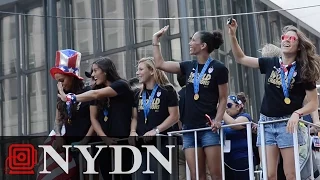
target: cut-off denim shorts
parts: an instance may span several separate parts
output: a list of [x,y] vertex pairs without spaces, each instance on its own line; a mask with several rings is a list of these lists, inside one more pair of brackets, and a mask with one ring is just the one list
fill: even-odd
[[[219,133],[215,132],[214,132],[211,130],[207,130],[203,131],[198,131],[197,134],[197,147],[202,148],[212,146],[220,145],[220,137]],[[183,133],[183,149],[191,148],[195,148],[195,145],[194,132],[189,132],[187,133]],[[209,127],[205,125],[203,126],[191,127],[184,125],[183,126],[183,130],[195,129]]]
[[[280,122],[274,123],[264,124],[265,138],[265,145],[267,146],[274,145],[278,146],[279,149],[293,147],[293,134],[287,132],[286,129],[287,125],[287,121],[283,121],[285,122]],[[281,117],[268,117],[262,114],[260,114],[260,118],[259,122],[265,122],[283,119],[288,119],[292,116],[290,115],[289,115]],[[297,130],[298,136],[298,143],[300,146],[305,144],[305,140],[303,138],[302,132],[300,127],[298,125],[298,132]],[[258,129],[257,142],[257,147],[261,146],[261,138],[260,125],[259,123]]]

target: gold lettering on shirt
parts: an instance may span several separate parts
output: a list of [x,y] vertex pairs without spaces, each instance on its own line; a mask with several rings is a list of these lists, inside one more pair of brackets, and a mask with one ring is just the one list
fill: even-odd
[[[202,85],[206,87],[209,86],[211,78],[212,78],[211,75],[212,74],[204,74],[204,75],[201,80],[200,83]],[[188,81],[189,83],[193,83],[194,81],[194,74],[192,71],[189,76]],[[198,75],[199,77],[199,72]]]
[[[276,72],[278,71],[273,70],[270,75],[267,82],[270,84],[272,84],[276,85],[277,88],[280,88],[282,85],[280,73]],[[292,89],[294,85],[295,79],[294,77],[293,77],[290,84],[290,89]]]
[[[155,110],[155,112],[159,112],[160,106],[160,102],[161,102],[160,98],[157,98],[153,99],[153,101],[151,105],[150,110]],[[139,103],[138,110],[139,111],[144,109],[142,103],[142,99],[139,99]],[[150,100],[146,100],[148,104],[148,102]]]

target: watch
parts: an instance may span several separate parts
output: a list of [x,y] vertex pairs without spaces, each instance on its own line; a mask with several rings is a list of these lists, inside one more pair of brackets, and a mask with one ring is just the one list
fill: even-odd
[[161,131],[157,128],[152,129],[155,130],[156,134],[159,134],[160,132]]

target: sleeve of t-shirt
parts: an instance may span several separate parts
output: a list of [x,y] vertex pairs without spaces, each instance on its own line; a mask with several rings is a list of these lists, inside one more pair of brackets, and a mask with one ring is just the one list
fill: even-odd
[[129,85],[123,80],[118,80],[114,82],[109,86],[113,89],[113,90],[117,92],[118,95],[120,95],[126,92],[127,90],[128,92]]
[[140,91],[134,91],[134,100],[133,107],[138,108],[138,104],[140,99]]
[[220,85],[228,83],[229,72],[227,68],[224,66],[223,66],[219,68],[218,71],[218,76],[219,78],[217,80],[218,85]]
[[316,83],[314,82],[306,82],[308,83],[304,83],[304,86],[305,90],[314,90],[316,87]]
[[98,102],[98,100],[94,100],[90,101],[90,106],[97,106]]
[[244,113],[242,114],[238,117],[242,117],[240,116],[245,117],[251,122],[252,122],[252,120],[251,116],[247,113]]
[[186,75],[187,71],[187,70],[190,66],[191,65],[192,67],[192,61],[188,60],[190,61],[184,61],[180,62],[180,70],[182,74],[182,75]]
[[259,61],[259,66],[261,74],[266,74],[267,71],[270,66],[274,67],[271,65],[274,63],[274,59],[269,57],[261,57],[257,60]]
[[169,86],[171,87],[167,87],[168,93],[167,91],[167,95],[168,107],[171,107],[178,106],[178,97],[176,92],[173,87]]

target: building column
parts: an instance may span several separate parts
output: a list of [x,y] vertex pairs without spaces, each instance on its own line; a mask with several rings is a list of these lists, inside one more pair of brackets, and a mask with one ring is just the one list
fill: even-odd
[[56,105],[57,97],[57,89],[56,85],[57,83],[52,79],[50,74],[49,73],[49,69],[55,65],[55,58],[56,52],[58,49],[58,38],[57,18],[54,17],[57,16],[57,4],[56,0],[48,0],[46,1],[47,7],[47,15],[50,16],[46,18],[46,26],[45,30],[46,34],[46,48],[47,46],[46,52],[47,64],[46,62],[47,67],[47,71],[48,73],[46,73],[47,77],[47,97],[48,119],[48,131],[53,128],[53,127],[55,120]]
[[[191,57],[189,53],[189,33],[188,29],[189,29],[188,23],[188,19],[183,19],[179,20],[179,21],[181,37],[181,46],[182,60],[191,60]],[[188,12],[187,11],[188,7],[185,0],[178,0],[179,17],[186,17],[188,16]]]

